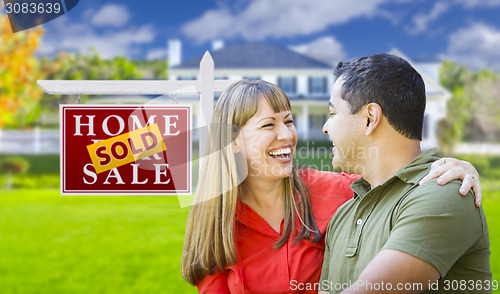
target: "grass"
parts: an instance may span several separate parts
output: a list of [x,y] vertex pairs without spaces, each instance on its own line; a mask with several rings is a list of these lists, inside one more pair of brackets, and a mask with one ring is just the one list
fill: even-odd
[[[189,208],[180,208],[178,197],[60,196],[58,189],[32,189],[25,188],[14,190],[0,190],[0,293],[167,293],[196,293],[196,289],[183,281],[180,275],[180,263],[185,224]],[[500,279],[500,185],[486,171],[482,176],[483,203],[489,226],[491,246],[491,267],[495,281]],[[328,153],[309,153],[303,157],[296,153],[297,163],[327,170],[332,161]],[[55,176],[37,173],[43,182]],[[32,159],[37,164],[44,164],[44,160]]]
[[[493,275],[493,280],[500,281],[500,187],[497,180],[486,180],[482,182],[483,190],[483,207],[486,217],[488,225],[490,243],[491,243],[490,251],[492,252],[490,260],[491,264],[491,268]],[[500,293],[500,289],[499,291],[493,293]]]
[[[59,190],[25,190],[2,191],[0,195],[0,283],[1,293],[196,293],[196,289],[183,281],[180,275],[180,262],[187,208],[181,209],[176,197],[85,197],[59,196]],[[498,279],[500,272],[500,191],[484,190],[484,208],[489,225],[492,255],[491,264],[494,279]]]
[[59,190],[25,190],[0,191],[0,293],[196,293],[196,289],[183,281],[180,275],[180,263],[185,223],[188,210],[180,208],[176,197],[83,197],[59,196]]

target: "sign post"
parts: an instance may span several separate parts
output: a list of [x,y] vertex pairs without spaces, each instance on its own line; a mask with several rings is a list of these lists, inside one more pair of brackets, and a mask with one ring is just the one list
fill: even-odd
[[208,50],[204,55],[200,63],[200,76],[198,81],[145,81],[141,80],[135,81],[91,81],[47,80],[39,80],[38,84],[43,90],[49,94],[81,95],[85,94],[92,95],[153,95],[200,94],[200,140],[199,149],[200,167],[203,155],[206,154],[208,143],[208,124],[213,113],[214,93],[221,93],[237,80],[214,80],[214,62]]

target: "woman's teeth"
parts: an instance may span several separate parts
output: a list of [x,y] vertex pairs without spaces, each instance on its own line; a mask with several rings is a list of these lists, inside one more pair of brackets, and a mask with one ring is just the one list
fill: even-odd
[[282,148],[273,150],[268,153],[271,156],[278,159],[286,159],[290,157],[291,153],[291,148],[287,147],[288,148]]

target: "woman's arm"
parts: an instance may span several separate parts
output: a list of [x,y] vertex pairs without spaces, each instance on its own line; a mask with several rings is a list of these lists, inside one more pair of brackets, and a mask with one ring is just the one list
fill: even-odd
[[221,272],[217,271],[212,275],[207,275],[200,281],[196,285],[199,293],[204,294],[229,294],[231,293],[228,287],[227,283],[228,271]]
[[430,172],[418,183],[421,185],[433,179],[437,178],[437,182],[439,185],[443,185],[453,180],[462,180],[462,184],[459,191],[461,195],[466,195],[471,188],[472,188],[475,195],[475,202],[478,207],[481,205],[482,193],[478,172],[471,163],[453,158],[442,158],[432,163]]

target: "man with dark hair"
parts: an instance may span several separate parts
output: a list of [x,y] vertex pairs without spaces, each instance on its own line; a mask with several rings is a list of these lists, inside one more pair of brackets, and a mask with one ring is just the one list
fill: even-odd
[[337,79],[332,89],[330,101],[331,116],[322,128],[333,143],[333,166],[337,169],[360,174],[363,178],[353,183],[354,197],[338,209],[329,225],[325,241],[326,251],[320,282],[321,290],[334,293],[419,293],[426,290],[430,293],[492,293],[488,229],[482,208],[475,206],[472,191],[465,198],[458,195],[458,180],[442,187],[434,181],[418,186],[421,180],[429,170],[432,162],[441,157],[437,149],[421,152],[420,147],[426,98],[423,78],[409,63],[398,57],[385,54],[378,54],[339,64],[336,70]]

